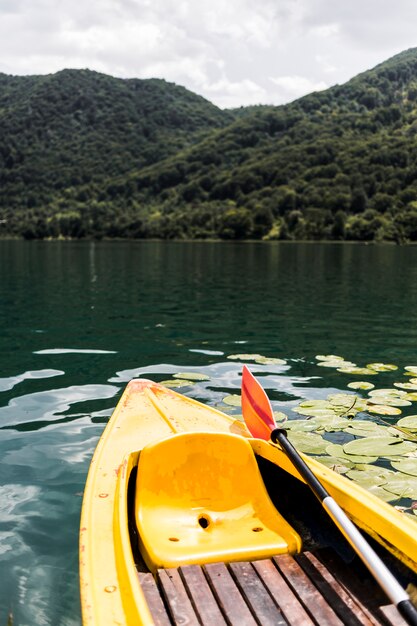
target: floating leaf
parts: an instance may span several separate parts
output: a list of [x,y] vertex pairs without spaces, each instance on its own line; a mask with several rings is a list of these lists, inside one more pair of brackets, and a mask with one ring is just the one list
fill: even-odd
[[413,393],[412,392],[410,393],[406,393],[403,397],[408,400],[412,402],[413,402],[417,401],[417,392]]
[[406,396],[407,394],[406,392],[399,389],[392,388],[389,388],[385,389],[375,389],[371,391],[370,391],[368,395],[372,397],[375,396],[390,396],[398,398]]
[[294,420],[289,420],[286,425],[286,429],[293,431],[298,431],[309,432],[317,430],[317,424],[312,420],[300,420],[296,419]]
[[307,433],[289,430],[288,437],[292,444],[300,451],[309,454],[324,454],[326,451],[326,446],[329,444],[320,435],[313,433]]
[[348,387],[352,389],[371,390],[376,386],[371,383],[364,381],[355,381],[347,384],[347,388]]
[[392,502],[398,499],[395,495],[390,493],[383,488],[385,487],[379,486],[375,486],[368,488],[368,491],[379,498],[386,502]]
[[386,483],[386,478],[374,472],[370,472],[359,470],[354,469],[347,472],[347,476],[362,486],[368,488],[381,485]]
[[335,360],[329,360],[321,361],[316,365],[323,367],[335,368],[337,369],[341,367],[354,367],[357,365],[356,364],[342,360],[338,359],[333,359]]
[[373,473],[378,475],[383,476],[388,480],[390,477],[395,475],[395,472],[387,468],[372,464],[362,464],[358,463],[360,464],[356,464],[355,469],[369,473]]
[[359,397],[353,394],[337,393],[335,394],[330,394],[327,398],[330,403],[337,406],[348,406],[346,407],[352,406]]
[[346,429],[350,423],[350,420],[347,419],[342,417],[337,417],[337,416],[329,420],[324,426],[325,431],[328,432],[337,432]]
[[241,396],[236,394],[230,394],[232,395],[225,396],[222,400],[223,403],[230,406],[236,407],[240,407],[241,405]]
[[339,356],[335,355],[316,355],[316,357],[315,358],[320,361],[324,361],[328,360],[335,361],[339,360],[340,361],[344,361],[344,357]]
[[315,459],[327,467],[340,474],[344,474],[351,468],[355,465],[350,461],[346,459],[341,459],[336,457],[330,456],[319,456]]
[[397,425],[401,427],[402,428],[406,428],[410,430],[411,431],[417,431],[417,415],[409,415],[398,420]]
[[402,498],[408,498],[417,499],[417,479],[413,476],[404,476],[398,475],[386,484],[382,485],[384,489],[389,492],[397,495]]
[[368,368],[356,367],[349,367],[351,366],[345,367],[345,366],[340,368],[336,371],[338,371],[342,373],[352,374],[365,375],[376,375],[377,373],[376,371]]
[[404,368],[407,372],[411,372],[412,374],[417,376],[417,366],[407,366]]
[[229,358],[227,359],[236,360],[246,361],[260,359],[266,358],[259,354],[233,354],[226,357]]
[[260,364],[271,365],[286,365],[287,361],[283,359],[270,357],[259,357],[254,359],[256,363]]
[[298,406],[304,408],[329,408],[331,405],[329,401],[327,400],[322,400],[319,399],[315,400],[305,400],[301,402]]
[[180,388],[194,385],[194,382],[189,380],[175,379],[165,380],[160,383],[166,387],[171,388]]
[[339,444],[329,443],[326,447],[326,451],[330,456],[334,456],[342,460],[346,459],[354,463],[356,462],[361,463],[372,463],[377,461],[378,456],[359,456],[348,454],[344,451],[343,446]]
[[404,459],[400,461],[395,461],[391,462],[392,467],[398,471],[410,475],[417,476],[417,457],[412,459]]
[[393,406],[374,404],[368,404],[367,412],[374,413],[381,415],[388,415],[390,416],[397,415],[401,414],[401,409],[398,408]]
[[407,400],[402,397],[395,397],[390,395],[386,396],[379,395],[371,397],[368,401],[368,407],[369,403],[374,404],[386,405],[390,406],[397,407],[411,406],[411,401]]
[[316,408],[300,407],[293,407],[292,411],[301,415],[316,417],[314,416],[333,417],[335,414],[333,410]]
[[379,437],[383,436],[387,436],[387,429],[384,427],[376,425],[372,428],[367,429],[358,427],[353,423],[345,429],[345,433],[351,434],[355,436],[364,437],[378,436]]
[[190,381],[205,381],[210,380],[209,376],[204,374],[192,372],[181,372],[174,374],[174,378],[183,379]]
[[287,420],[288,420],[288,416],[284,413],[279,411],[273,411],[273,415],[275,422],[283,422]]
[[406,429],[402,429],[396,425],[392,425],[394,426],[389,426],[386,430],[387,434],[388,434],[412,441],[417,441],[417,435],[407,431]]
[[417,449],[417,445],[410,442],[402,441],[401,439],[389,436],[383,437],[372,436],[354,440],[344,444],[343,449],[347,454],[384,456],[389,455],[401,455]]
[[408,382],[404,383],[400,382],[395,382],[394,385],[395,386],[402,389],[405,389],[413,391],[417,391],[417,385]]
[[375,363],[370,363],[372,364],[367,364],[367,366],[366,367],[376,371],[376,372],[393,371],[398,369],[398,366],[397,366],[393,364]]
[[410,378],[409,381],[410,383],[415,384],[417,385],[417,378]]

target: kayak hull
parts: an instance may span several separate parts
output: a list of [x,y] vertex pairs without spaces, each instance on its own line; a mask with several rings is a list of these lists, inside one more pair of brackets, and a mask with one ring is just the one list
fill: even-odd
[[[100,439],[92,460],[84,493],[80,533],[80,580],[83,626],[154,624],[138,575],[138,570],[155,572],[159,567],[262,559],[281,552],[298,553],[302,548],[298,531],[280,515],[286,498],[289,513],[293,504],[302,509],[304,482],[281,449],[265,441],[252,438],[242,422],[150,381],[134,380],[128,385]],[[412,572],[417,572],[417,536],[415,523],[359,486],[322,465],[316,460],[304,457],[312,470],[351,519]],[[250,498],[232,499],[244,492],[245,478],[252,471],[259,482],[259,471],[253,463],[261,468],[263,484],[259,487],[263,500],[251,511]],[[199,451],[191,466],[184,463],[194,449]],[[242,460],[247,453],[250,465],[235,468]],[[167,510],[171,516],[166,526],[161,522]],[[205,457],[206,474],[197,460]],[[280,491],[287,480],[289,486],[283,495]],[[197,545],[201,539],[206,547],[203,551]],[[158,459],[164,464],[157,473]],[[229,446],[238,439],[236,450]],[[201,498],[208,494],[209,501],[203,502]],[[228,477],[224,486],[220,477]],[[227,552],[233,535],[233,547]],[[242,529],[248,520],[254,522]],[[219,510],[225,511],[217,518]]]

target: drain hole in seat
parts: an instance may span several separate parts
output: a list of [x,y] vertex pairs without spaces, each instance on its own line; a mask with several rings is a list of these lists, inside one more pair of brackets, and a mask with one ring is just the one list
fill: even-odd
[[207,529],[210,523],[210,519],[206,516],[205,515],[201,515],[198,519],[198,522],[200,526],[204,529]]

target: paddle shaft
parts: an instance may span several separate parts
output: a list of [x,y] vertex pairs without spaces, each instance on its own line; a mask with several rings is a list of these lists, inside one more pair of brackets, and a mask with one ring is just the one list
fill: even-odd
[[277,428],[272,431],[271,436],[272,443],[279,443],[303,478],[310,487],[324,508],[379,584],[404,618],[412,626],[417,626],[417,611],[406,592],[366,540],[337,503],[328,493],[288,439],[285,430]]

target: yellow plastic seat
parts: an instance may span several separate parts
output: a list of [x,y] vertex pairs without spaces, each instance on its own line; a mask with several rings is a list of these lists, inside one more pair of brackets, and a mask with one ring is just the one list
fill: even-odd
[[275,554],[299,552],[301,548],[301,538],[279,513],[272,503],[266,490],[250,443],[242,437],[226,433],[189,433],[176,435],[157,443],[146,446],[139,455],[135,509],[141,552],[151,572],[161,567],[175,567],[186,564],[200,564],[219,561],[233,561],[266,558]]

